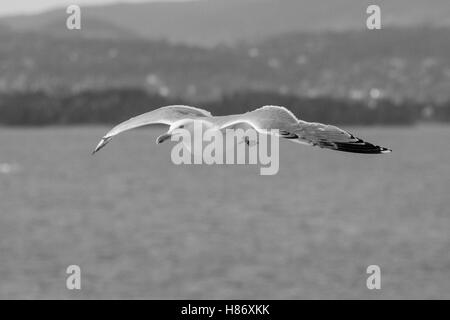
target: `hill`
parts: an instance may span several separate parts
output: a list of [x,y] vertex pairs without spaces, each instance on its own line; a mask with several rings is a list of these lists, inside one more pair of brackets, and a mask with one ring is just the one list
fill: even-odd
[[[191,44],[210,46],[225,43],[236,43],[240,41],[258,41],[289,32],[312,32],[331,30],[360,30],[365,28],[366,10],[368,4],[381,4],[383,27],[394,26],[412,27],[421,25],[438,26],[450,26],[450,2],[446,0],[392,0],[388,1],[372,0],[214,0],[201,0],[188,2],[119,4],[89,7],[82,7],[83,21],[101,21],[112,26],[108,37],[118,29],[128,31],[117,33],[122,37],[137,36],[152,40],[159,39]],[[61,33],[58,29],[65,27],[64,20],[67,16],[65,8],[36,15],[7,17],[0,19],[0,23],[4,23],[15,30],[26,31],[35,31],[48,34]],[[86,23],[81,33],[89,37],[93,34],[104,34],[95,30],[99,25]]]
[[184,97],[196,101],[216,98],[224,94],[245,90],[274,91],[284,94],[312,97],[327,96],[357,100],[387,98],[397,101],[408,99],[424,102],[433,101],[442,102],[450,99],[450,42],[449,29],[416,28],[412,29],[394,29],[371,32],[362,31],[319,33],[315,34],[295,33],[282,35],[250,45],[244,44],[234,47],[206,48],[172,44],[166,41],[150,41],[137,38],[126,40],[112,38],[104,39],[87,39],[80,37],[55,37],[32,33],[0,32],[0,92],[41,90],[52,93],[115,88],[140,88],[169,97]]

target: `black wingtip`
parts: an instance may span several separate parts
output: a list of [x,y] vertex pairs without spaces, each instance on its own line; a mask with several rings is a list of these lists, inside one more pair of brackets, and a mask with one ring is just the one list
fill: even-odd
[[335,142],[336,150],[340,151],[353,153],[372,154],[385,154],[390,153],[393,151],[390,149],[374,145],[370,143],[366,142],[362,140],[357,140],[359,141],[348,143],[343,143]]

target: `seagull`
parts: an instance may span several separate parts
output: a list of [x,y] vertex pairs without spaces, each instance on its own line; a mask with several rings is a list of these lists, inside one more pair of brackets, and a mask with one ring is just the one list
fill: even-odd
[[[168,131],[157,138],[156,143],[161,143],[180,133],[178,129],[193,131],[194,121],[200,121],[209,130],[219,130],[243,128],[252,128],[259,133],[270,134],[277,132],[278,136],[297,143],[333,150],[353,153],[370,154],[382,154],[389,153],[393,150],[366,142],[350,133],[335,126],[299,120],[294,114],[285,107],[277,106],[264,106],[255,110],[241,114],[224,116],[213,116],[209,111],[194,107],[181,105],[174,105],[159,108],[137,116],[119,124],[110,130],[100,141],[93,152],[94,154],[107,145],[116,135],[129,130],[144,126],[156,124],[169,125]],[[276,128],[278,131],[271,131]]]

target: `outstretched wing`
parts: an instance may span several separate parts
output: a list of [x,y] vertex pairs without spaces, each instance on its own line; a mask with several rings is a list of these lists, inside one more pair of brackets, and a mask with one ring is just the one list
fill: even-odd
[[371,154],[390,153],[390,149],[373,144],[356,137],[352,134],[335,126],[318,123],[310,123],[302,121],[299,121],[298,130],[294,131],[294,134],[300,139],[308,142],[312,145],[334,150],[346,152]]
[[157,124],[161,124],[170,125],[175,122],[182,119],[193,119],[205,117],[212,117],[211,113],[205,110],[193,107],[180,105],[173,105],[164,107],[139,115],[119,124],[109,131],[102,139],[95,149],[93,153],[97,152],[105,146],[115,136],[125,131],[148,125]]
[[391,150],[364,141],[354,136],[350,133],[337,127],[318,123],[311,123],[299,120],[287,109],[283,107],[273,106],[266,106],[256,110],[242,115],[230,116],[222,120],[219,127],[222,129],[235,126],[243,123],[251,126],[260,133],[271,133],[270,129],[278,129],[279,136],[298,143],[345,152],[375,154],[392,152]]

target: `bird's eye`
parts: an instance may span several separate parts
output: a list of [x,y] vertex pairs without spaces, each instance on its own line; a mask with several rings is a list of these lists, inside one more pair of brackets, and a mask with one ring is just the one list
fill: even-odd
[[180,125],[179,128],[184,128],[184,125]]

